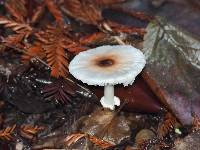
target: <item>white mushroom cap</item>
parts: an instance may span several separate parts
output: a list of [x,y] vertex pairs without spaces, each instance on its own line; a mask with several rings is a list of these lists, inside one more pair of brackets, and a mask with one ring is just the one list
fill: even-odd
[[141,51],[129,45],[117,45],[113,46],[107,45],[108,46],[103,46],[88,50],[80,53],[76,56],[74,58],[70,63],[69,66],[69,72],[76,78],[89,85],[96,85],[103,86],[107,85],[124,84],[124,86],[128,86],[126,85],[131,84],[134,82],[136,76],[141,72],[145,65],[146,61],[145,62],[145,57]]

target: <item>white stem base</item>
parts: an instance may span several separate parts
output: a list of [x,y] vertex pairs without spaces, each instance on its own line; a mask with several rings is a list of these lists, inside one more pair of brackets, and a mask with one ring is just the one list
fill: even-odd
[[120,106],[120,99],[118,97],[114,96],[114,103],[112,104],[107,101],[103,96],[100,101],[102,105],[104,108],[108,108],[112,110],[116,109],[115,108],[115,104],[116,106]]
[[120,104],[120,100],[119,98],[114,96],[114,86],[112,85],[107,85],[105,86],[104,87],[104,97],[102,97],[100,101],[103,107],[112,109],[113,111],[114,109],[116,104],[118,107]]

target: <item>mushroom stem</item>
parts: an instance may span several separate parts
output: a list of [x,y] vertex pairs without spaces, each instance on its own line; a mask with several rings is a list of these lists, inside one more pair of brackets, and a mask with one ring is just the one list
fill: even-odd
[[120,101],[118,97],[114,96],[114,86],[112,85],[107,85],[105,86],[104,87],[104,97],[102,97],[100,101],[103,107],[108,108],[112,110],[114,110],[116,104],[118,106],[120,105]]

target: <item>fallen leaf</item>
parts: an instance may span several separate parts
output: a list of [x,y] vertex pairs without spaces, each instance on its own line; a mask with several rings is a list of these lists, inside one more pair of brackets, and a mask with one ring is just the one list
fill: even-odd
[[144,38],[143,51],[146,57],[147,63],[143,76],[146,80],[154,92],[161,100],[165,105],[169,109],[174,113],[181,123],[186,124],[192,124],[192,113],[200,115],[200,76],[200,44],[199,39],[193,37],[187,33],[165,21],[161,19],[157,19],[157,21],[150,23],[147,28],[147,33]]

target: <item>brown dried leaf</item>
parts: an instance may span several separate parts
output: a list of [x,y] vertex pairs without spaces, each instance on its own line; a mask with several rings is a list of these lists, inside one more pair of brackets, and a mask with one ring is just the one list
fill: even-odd
[[62,13],[57,6],[52,0],[44,0],[45,3],[48,9],[54,17],[59,25],[62,26],[64,25],[64,21],[63,18]]
[[16,21],[25,22],[24,18],[27,16],[27,11],[25,6],[26,2],[25,0],[16,0],[18,1],[14,0],[7,0],[5,4],[5,6],[8,11],[11,15],[15,17]]
[[199,57],[200,49],[200,42],[198,38],[194,38],[193,36],[177,27],[172,25],[165,20],[160,18],[156,18],[156,20],[148,25],[146,29],[147,33],[144,37],[143,47],[142,51],[144,52],[147,61],[143,75],[146,81],[154,92],[159,98],[162,103],[169,109],[173,112],[173,113],[183,125],[192,125],[192,112],[200,116],[200,85],[200,61]]
[[8,127],[2,130],[0,130],[0,138],[2,139],[11,140],[12,139],[12,135],[11,135],[15,129],[16,127],[16,125],[11,126],[13,127]]

